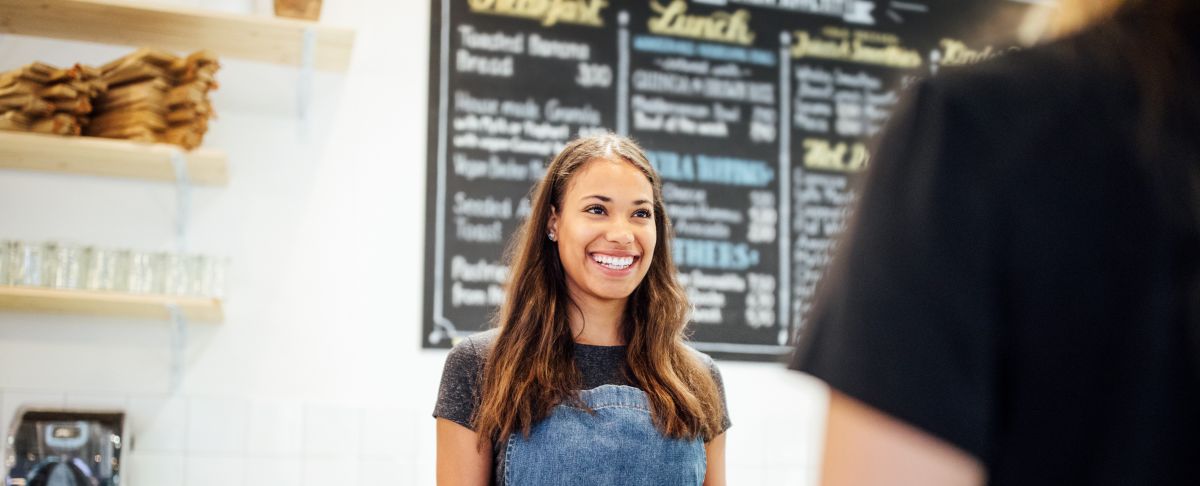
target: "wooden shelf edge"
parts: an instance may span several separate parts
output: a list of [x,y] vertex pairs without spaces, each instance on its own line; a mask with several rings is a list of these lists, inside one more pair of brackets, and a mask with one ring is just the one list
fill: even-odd
[[8,286],[0,286],[0,310],[13,310],[51,313],[82,314],[167,320],[171,317],[166,305],[173,303],[178,306],[188,320],[195,322],[218,323],[224,319],[222,302],[218,299],[180,296],[130,294],[121,293]]
[[176,146],[91,137],[74,137],[7,131],[0,131],[0,168],[61,172],[173,182],[176,178],[170,157],[177,151],[182,151],[186,158],[189,182],[193,184],[222,186],[228,183],[228,158],[223,152],[205,148],[188,151]]
[[297,66],[301,64],[303,39],[307,30],[315,35],[314,65],[318,70],[347,71],[356,35],[353,29],[332,26],[308,21],[236,14],[114,0],[0,0],[0,33],[40,36],[141,47],[146,46],[179,51],[210,49],[222,56]]

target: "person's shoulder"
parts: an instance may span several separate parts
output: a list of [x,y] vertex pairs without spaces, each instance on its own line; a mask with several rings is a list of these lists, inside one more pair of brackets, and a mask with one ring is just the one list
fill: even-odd
[[906,95],[909,108],[899,122],[909,123],[909,130],[932,130],[933,142],[925,139],[913,143],[939,143],[941,170],[955,169],[960,176],[981,181],[1019,181],[1039,173],[1049,151],[1058,151],[1084,137],[1065,134],[1086,134],[1089,139],[1114,129],[1105,122],[1124,109],[1118,100],[1127,98],[1128,84],[1093,42],[1102,33],[1086,32],[1078,35],[1045,44],[1013,51],[973,65],[939,69],[938,75],[920,80]]
[[690,345],[686,345],[685,347],[691,355],[694,358],[706,365],[712,365],[715,361],[709,355],[701,351]]
[[447,419],[474,430],[472,419],[479,402],[486,353],[495,336],[496,331],[486,331],[464,337],[455,344],[446,357],[437,402],[433,416]]
[[922,89],[935,93],[947,102],[963,109],[978,108],[981,114],[991,118],[999,111],[1017,113],[1027,120],[1032,115],[1069,113],[1071,109],[1063,107],[1074,105],[1084,107],[1096,105],[1096,90],[1113,90],[1122,88],[1125,75],[1104,47],[1109,38],[1103,26],[1097,26],[1074,35],[1035,46],[1014,49],[1004,54],[973,65],[944,69],[936,76],[921,81]]
[[706,368],[718,378],[720,377],[720,371],[714,359],[707,354],[698,350],[691,346],[685,346],[691,354],[700,364]]
[[481,352],[483,352],[493,344],[498,336],[500,331],[497,327],[489,330],[482,331],[465,337],[457,346],[468,346]]
[[469,368],[477,371],[482,368],[488,351],[499,333],[498,329],[492,329],[467,336],[454,345],[447,356],[447,367],[462,369]]
[[722,412],[721,426],[719,430],[715,435],[719,435],[732,426],[729,416],[724,380],[720,371],[714,359],[710,356],[690,346],[686,346],[696,360],[708,370],[716,387],[721,402]]

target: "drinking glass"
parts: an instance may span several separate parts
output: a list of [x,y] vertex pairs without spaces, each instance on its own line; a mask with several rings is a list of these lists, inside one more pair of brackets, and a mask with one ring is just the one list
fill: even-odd
[[153,293],[159,293],[159,291],[161,281],[160,276],[155,267],[156,255],[151,252],[131,252],[128,261],[128,292],[144,294]]
[[10,277],[12,264],[10,262],[13,253],[10,248],[13,242],[4,240],[0,242],[0,286],[6,286],[11,284],[11,280]]
[[200,255],[191,255],[184,258],[185,272],[188,280],[187,289],[187,294],[200,297],[223,298],[224,292],[226,267],[228,263],[227,259]]
[[15,256],[12,260],[11,279],[14,285],[29,286],[43,286],[43,269],[44,261],[42,245],[21,242],[17,242],[14,246]]
[[45,244],[43,250],[46,258],[44,267],[45,285],[52,288],[69,289],[83,289],[86,282],[85,276],[88,265],[88,257],[91,248],[68,244],[51,243]]
[[86,272],[85,286],[88,290],[103,291],[128,291],[128,264],[129,252],[125,250],[118,250],[95,248],[91,253]]
[[189,294],[189,282],[188,268],[185,264],[186,258],[174,253],[162,253],[157,256],[157,263],[158,271],[161,276],[162,284],[161,292],[168,295],[185,295]]

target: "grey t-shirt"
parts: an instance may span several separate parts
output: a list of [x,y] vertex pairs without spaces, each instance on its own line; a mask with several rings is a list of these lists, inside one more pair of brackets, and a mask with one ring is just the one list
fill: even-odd
[[[498,334],[498,330],[489,330],[466,338],[450,351],[446,360],[433,416],[453,421],[473,430],[472,418],[481,401],[480,386],[486,353],[491,344]],[[596,346],[576,343],[574,349],[576,367],[580,371],[584,389],[589,389],[608,384],[633,386],[624,376],[626,346]],[[727,411],[723,382],[718,368],[710,357],[697,351],[696,353],[708,367],[717,385],[721,398],[724,412],[720,434],[732,426]],[[503,486],[503,451],[494,442],[493,455],[493,485]]]

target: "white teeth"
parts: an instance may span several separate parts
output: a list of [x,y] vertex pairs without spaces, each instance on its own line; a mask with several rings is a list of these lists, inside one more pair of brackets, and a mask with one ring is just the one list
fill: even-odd
[[634,257],[616,257],[605,255],[598,255],[593,255],[594,261],[608,268],[619,270],[629,267],[633,263]]

